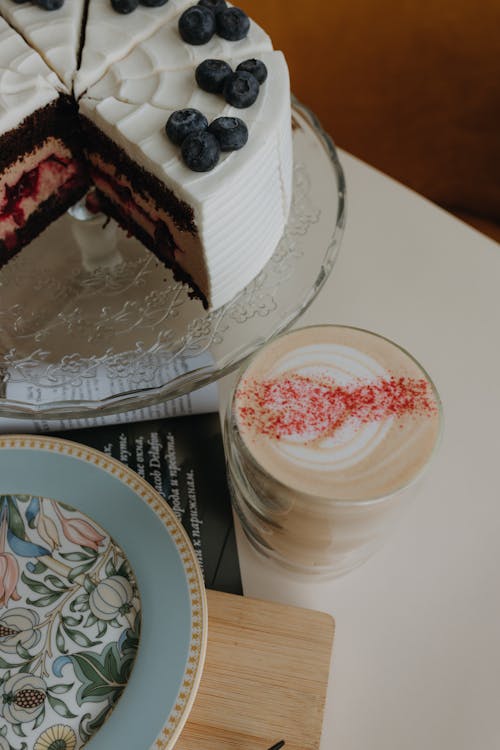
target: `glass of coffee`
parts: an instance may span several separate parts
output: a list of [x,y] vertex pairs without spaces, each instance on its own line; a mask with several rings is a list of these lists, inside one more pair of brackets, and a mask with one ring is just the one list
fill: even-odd
[[227,412],[224,434],[230,488],[234,507],[248,538],[257,550],[298,574],[331,577],[345,573],[365,561],[376,548],[407,499],[413,494],[438,445],[442,423],[442,410],[438,393],[428,374],[410,354],[394,343],[372,332],[347,326],[325,325],[299,329],[277,337],[254,356],[240,374]]

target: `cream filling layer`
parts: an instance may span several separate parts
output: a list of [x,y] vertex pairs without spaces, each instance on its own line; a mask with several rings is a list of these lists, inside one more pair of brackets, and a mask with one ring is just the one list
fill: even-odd
[[[14,233],[37,210],[39,206],[60,188],[77,173],[78,168],[68,148],[58,139],[51,137],[45,141],[43,145],[19,160],[0,176],[0,239],[4,240],[10,234]],[[16,210],[7,212],[8,197],[9,189],[14,190],[17,183],[28,173],[39,168],[34,188],[32,193],[19,198],[16,202]],[[55,157],[56,161],[48,161],[51,157]]]
[[[93,182],[104,195],[116,205],[149,235],[153,240],[159,223],[163,223],[168,229],[176,246],[173,253],[174,260],[193,280],[202,292],[206,293],[208,282],[205,266],[202,261],[202,248],[199,239],[188,231],[182,231],[177,227],[170,214],[158,207],[154,200],[134,191],[132,184],[125,175],[118,173],[114,165],[104,161],[100,154],[92,152],[87,155],[90,162],[97,170],[92,173]],[[113,185],[129,191],[131,200],[123,200],[119,189],[114,189]],[[165,258],[171,254],[166,249]],[[100,173],[107,176],[102,177]]]

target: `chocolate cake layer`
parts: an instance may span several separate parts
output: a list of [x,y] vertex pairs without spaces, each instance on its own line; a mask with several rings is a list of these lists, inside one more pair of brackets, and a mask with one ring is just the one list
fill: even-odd
[[[205,309],[209,306],[206,297],[188,274],[176,263],[173,253],[168,252],[162,252],[158,244],[144,229],[131,219],[130,215],[122,213],[118,207],[99,191],[97,191],[99,199],[99,206],[103,212],[117,221],[123,229],[134,236],[156,256],[167,268],[171,269],[175,280],[188,285],[191,290],[189,297],[200,299]],[[161,247],[166,247],[168,243],[163,242]],[[168,232],[167,228],[164,229]]]
[[182,231],[188,231],[195,235],[197,234],[192,207],[182,201],[157,178],[132,160],[120,147],[109,138],[84,116],[80,116],[80,120],[83,130],[86,149],[87,153],[95,152],[103,156],[104,160],[112,164],[120,173],[129,178],[133,185],[135,191],[146,199],[152,199],[170,215],[175,225]]
[[0,173],[11,164],[32,151],[48,137],[53,136],[62,140],[72,150],[74,157],[81,161],[83,170],[84,161],[83,150],[81,146],[82,141],[77,108],[75,102],[68,96],[61,94],[59,98],[38,110],[28,117],[18,126],[0,136]]

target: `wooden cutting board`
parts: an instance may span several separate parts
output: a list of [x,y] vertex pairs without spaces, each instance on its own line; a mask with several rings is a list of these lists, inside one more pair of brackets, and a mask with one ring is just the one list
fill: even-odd
[[209,635],[205,666],[198,694],[186,725],[176,745],[176,750],[266,750],[282,738],[286,743],[284,750],[313,750],[319,748],[334,629],[334,620],[328,614],[208,590]]

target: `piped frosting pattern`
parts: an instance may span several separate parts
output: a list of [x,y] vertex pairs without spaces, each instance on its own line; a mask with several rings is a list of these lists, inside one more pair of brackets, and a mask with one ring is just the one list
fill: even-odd
[[170,0],[165,5],[158,7],[139,6],[133,13],[126,15],[117,14],[113,9],[110,2],[103,0],[89,0],[85,34],[85,42],[82,53],[80,66],[75,76],[74,85],[75,96],[79,97],[87,88],[98,80],[114,62],[123,58],[134,49],[137,44],[149,37],[163,24],[167,23],[189,4],[189,0]]
[[40,57],[4,20],[0,17],[0,122],[1,132],[6,132],[14,128],[25,118],[36,110],[57,99],[60,95],[56,87],[60,85],[58,78],[47,66]]
[[[68,92],[72,89],[73,79],[77,68],[82,22],[84,14],[85,0],[70,0],[55,12],[48,14],[46,10],[31,2],[27,3],[17,4],[11,0],[0,0],[0,13],[41,55],[65,85]],[[106,5],[106,2],[98,2],[98,5]]]

